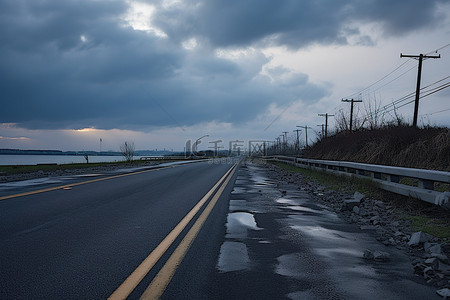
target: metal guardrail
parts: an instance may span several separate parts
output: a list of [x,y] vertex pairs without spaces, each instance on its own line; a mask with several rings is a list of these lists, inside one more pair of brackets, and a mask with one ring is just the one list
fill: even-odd
[[144,161],[151,160],[149,161],[158,160],[184,160],[187,158],[183,156],[144,156],[139,159],[141,160],[146,160]]
[[[435,183],[450,184],[450,172],[399,167],[349,162],[307,159],[284,156],[271,156],[264,159],[279,161],[304,168],[313,169],[341,175],[346,175],[372,179],[374,181],[379,183],[381,188],[385,190],[406,196],[410,196],[445,208],[450,210],[450,192],[440,192],[435,190]],[[418,183],[417,186],[413,186],[401,183],[403,178],[409,178]]]

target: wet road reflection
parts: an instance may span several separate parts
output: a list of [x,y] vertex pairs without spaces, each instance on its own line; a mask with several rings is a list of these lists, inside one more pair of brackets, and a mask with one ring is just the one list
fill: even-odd
[[[248,161],[239,171],[236,183],[231,194],[226,226],[226,232],[217,262],[217,269],[222,274],[233,274],[233,277],[227,277],[228,289],[238,286],[242,286],[242,282],[247,282],[246,290],[251,290],[264,299],[273,294],[278,298],[299,299],[381,299],[434,299],[436,296],[433,289],[419,282],[414,277],[412,267],[407,256],[393,248],[387,248],[368,233],[342,220],[325,206],[314,202],[311,195],[294,185],[277,182],[267,177],[265,169]],[[393,259],[388,263],[369,263],[363,259],[362,255],[365,249],[389,252]],[[236,298],[249,296],[245,293],[232,290]]]

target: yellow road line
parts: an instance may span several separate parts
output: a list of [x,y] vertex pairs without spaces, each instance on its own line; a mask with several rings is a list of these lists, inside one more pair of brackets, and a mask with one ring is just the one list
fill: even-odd
[[172,278],[177,268],[180,264],[197,235],[223,192],[228,183],[231,179],[236,169],[234,164],[233,170],[217,192],[189,231],[163,267],[144,292],[140,299],[158,299],[161,297]]
[[171,168],[176,167],[174,166],[169,166],[165,167],[153,169],[152,169],[117,175],[85,181],[59,186],[48,188],[31,191],[17,194],[8,195],[0,197],[0,201],[3,200],[20,197],[36,194],[52,191],[54,191],[60,189],[68,189],[73,187],[96,182],[127,176],[139,174],[143,173]]
[[108,299],[126,299],[136,287],[148,273],[165,252],[193,218],[195,215],[216,190],[218,186],[222,183],[232,170],[234,166],[233,165],[219,180],[201,199],[181,221],[176,226],[164,239],[148,256],[111,295]]

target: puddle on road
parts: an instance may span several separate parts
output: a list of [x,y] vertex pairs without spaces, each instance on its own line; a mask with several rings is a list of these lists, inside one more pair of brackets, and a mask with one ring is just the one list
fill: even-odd
[[296,200],[292,199],[281,198],[276,200],[276,202],[280,204],[286,204],[287,206],[283,207],[289,209],[296,211],[305,212],[309,212],[318,214],[322,214],[322,211],[299,205],[299,203],[297,202],[305,202],[303,201],[299,201],[301,199]]
[[317,210],[312,209],[307,207],[301,206],[289,206],[288,208],[295,211],[308,212],[314,213],[317,214],[321,214],[321,212]]
[[[348,247],[328,248],[316,249],[316,253],[317,253],[322,256],[327,257],[331,259],[351,257],[357,258],[361,258],[362,256],[363,251],[356,246],[358,245],[355,245],[349,244]],[[355,246],[351,248],[350,247],[350,246]]]
[[250,259],[249,259],[247,247],[244,243],[238,242],[225,241],[222,245],[220,251],[220,255],[218,260],[217,267],[221,272],[230,272],[234,271],[245,270],[249,268]]
[[246,193],[247,191],[246,189],[241,187],[237,187],[235,186],[232,191],[231,194],[237,194]]
[[229,210],[230,212],[241,211],[248,210],[247,203],[247,201],[245,200],[230,200],[229,206]]
[[256,184],[254,185],[261,186],[270,186],[275,185],[275,182],[267,178],[267,177],[255,174],[251,174],[251,180]]
[[227,219],[227,231],[226,238],[235,238],[242,239],[247,237],[248,230],[262,230],[257,225],[253,215],[249,213],[243,212],[237,212],[233,213],[229,213]]
[[256,188],[257,187],[267,187],[274,186],[275,184],[274,182],[266,181],[262,182],[255,183]]
[[236,185],[244,185],[248,183],[248,181],[244,179],[236,179],[235,184]]
[[338,233],[342,233],[342,232],[334,230],[327,229],[323,227],[319,226],[304,226],[292,225],[291,228],[301,232],[310,236],[316,239],[320,239],[329,241],[332,240],[342,240],[346,239],[346,237]]
[[296,201],[292,199],[282,198],[278,199],[277,198],[276,202],[281,204],[294,205],[298,205],[297,201]]

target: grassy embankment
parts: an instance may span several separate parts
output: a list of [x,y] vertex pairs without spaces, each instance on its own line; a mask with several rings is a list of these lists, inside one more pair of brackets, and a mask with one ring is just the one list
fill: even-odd
[[[363,131],[351,133],[341,133],[320,141],[305,151],[303,157],[307,158],[348,161],[437,170],[450,171],[450,128],[434,128],[416,129],[405,127],[387,128],[371,131]],[[318,181],[331,189],[350,193],[358,191],[372,198],[389,203],[394,209],[398,217],[410,221],[413,230],[420,230],[441,238],[450,239],[450,212],[422,201],[390,193],[380,189],[372,181],[353,177],[342,177],[320,172],[308,170],[284,164],[276,164],[291,172],[298,172]],[[450,191],[450,186],[446,184],[439,184],[434,187],[440,191]],[[403,178],[402,183],[414,185],[417,184],[408,178]]]

